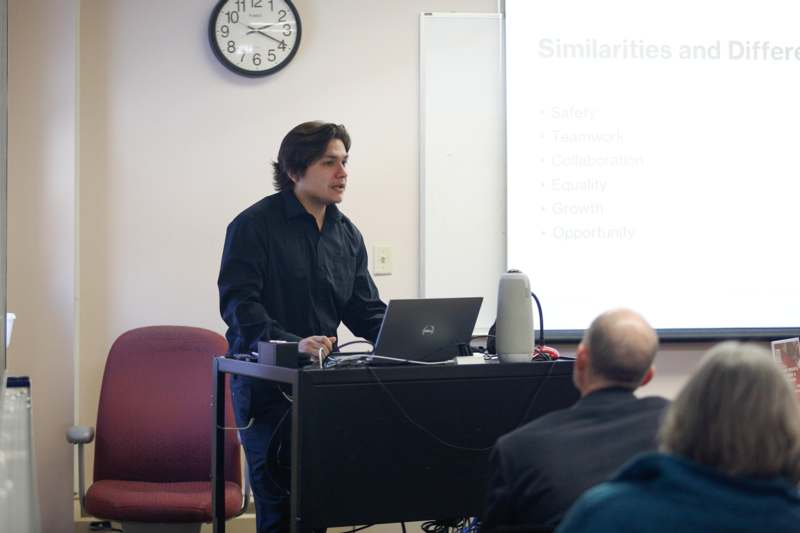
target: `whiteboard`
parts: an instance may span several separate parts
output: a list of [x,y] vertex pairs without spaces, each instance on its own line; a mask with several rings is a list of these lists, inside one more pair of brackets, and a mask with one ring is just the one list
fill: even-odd
[[482,296],[484,300],[476,327],[476,333],[485,333],[496,317],[497,287],[500,274],[505,271],[506,254],[505,117],[505,102],[502,15],[498,13],[421,13],[420,20],[420,292],[422,297]]

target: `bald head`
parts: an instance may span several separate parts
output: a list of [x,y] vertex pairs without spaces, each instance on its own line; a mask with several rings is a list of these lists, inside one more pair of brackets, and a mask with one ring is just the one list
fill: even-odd
[[591,374],[596,378],[613,384],[635,388],[639,385],[652,364],[658,348],[658,338],[656,333],[640,314],[627,309],[618,309],[603,313],[594,320],[585,334],[582,343],[587,352]]

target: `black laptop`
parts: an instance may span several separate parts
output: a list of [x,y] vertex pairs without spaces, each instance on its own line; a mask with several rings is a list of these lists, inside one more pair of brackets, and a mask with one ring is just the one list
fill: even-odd
[[[459,344],[468,344],[473,333],[482,301],[482,297],[470,297],[466,298],[438,298],[390,300],[372,354],[378,356],[420,362],[438,362],[450,360],[459,355]],[[374,363],[381,362],[375,357]]]

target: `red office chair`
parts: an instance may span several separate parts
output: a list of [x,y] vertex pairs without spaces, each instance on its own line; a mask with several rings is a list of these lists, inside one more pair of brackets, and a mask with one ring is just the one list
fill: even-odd
[[[84,498],[82,444],[91,441],[93,431],[87,427],[72,427],[68,433],[68,441],[79,444],[81,507],[92,516],[123,523],[123,531],[166,531],[164,524],[197,524],[193,528],[179,527],[183,531],[198,530],[201,522],[211,522],[212,362],[214,355],[226,353],[227,344],[223,337],[209,330],[182,326],[153,326],[135,329],[122,334],[112,345],[106,364],[99,401],[95,449],[94,480]],[[226,433],[225,455],[225,505],[226,519],[242,513],[248,502],[243,493],[240,465],[240,448],[235,430]],[[234,426],[230,397],[225,397],[227,426]]]

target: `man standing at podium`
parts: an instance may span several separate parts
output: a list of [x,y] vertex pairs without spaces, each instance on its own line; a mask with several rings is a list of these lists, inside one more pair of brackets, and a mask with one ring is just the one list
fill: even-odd
[[547,414],[498,439],[490,458],[488,498],[482,531],[495,531],[505,526],[528,528],[556,528],[567,510],[584,491],[607,479],[621,466],[638,453],[656,450],[656,436],[667,400],[660,397],[636,398],[633,391],[651,379],[653,372],[652,366],[658,347],[657,334],[642,317],[633,311],[621,309],[604,313],[594,320],[577,349],[573,372],[573,380],[582,397],[573,407]]
[[[367,254],[362,235],[351,221],[337,209],[347,186],[347,162],[351,141],[345,126],[320,122],[307,122],[297,126],[286,135],[281,144],[277,162],[273,163],[275,194],[264,198],[239,214],[228,226],[218,282],[221,314],[228,327],[226,335],[230,353],[250,353],[258,350],[258,341],[279,340],[298,342],[300,351],[311,354],[313,361],[326,356],[335,348],[337,327],[344,322],[353,333],[372,341],[376,338],[386,308],[367,269]],[[247,459],[255,501],[258,533],[289,530],[289,497],[290,403],[274,383],[235,375],[230,382],[236,418]]]

